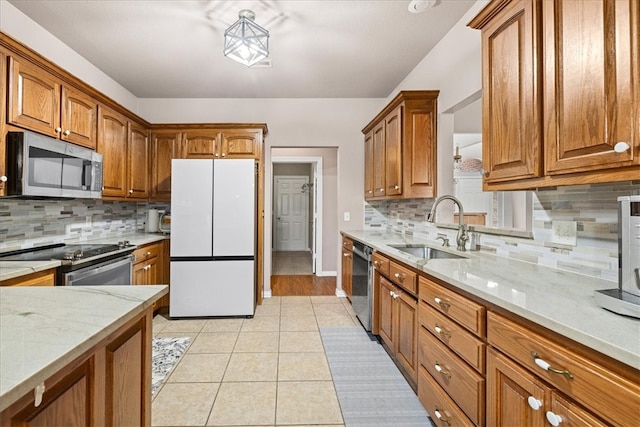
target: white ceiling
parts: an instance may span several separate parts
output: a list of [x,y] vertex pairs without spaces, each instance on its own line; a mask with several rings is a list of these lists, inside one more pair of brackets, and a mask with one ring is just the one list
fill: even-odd
[[[477,0],[437,0],[436,5],[420,14],[409,13],[409,0],[374,1],[356,0],[331,1],[295,0],[266,0],[244,1],[222,0],[8,0],[16,7],[139,98],[385,98]],[[270,31],[271,68],[247,68],[223,56],[223,31],[237,20],[238,11],[245,8],[253,10],[256,16],[255,22]]]

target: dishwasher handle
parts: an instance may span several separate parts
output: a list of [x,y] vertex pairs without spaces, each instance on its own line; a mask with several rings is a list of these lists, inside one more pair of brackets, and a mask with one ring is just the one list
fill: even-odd
[[356,241],[354,241],[353,246],[353,253],[364,259],[368,261],[371,261],[371,257],[373,250],[372,248],[367,246],[360,242]]

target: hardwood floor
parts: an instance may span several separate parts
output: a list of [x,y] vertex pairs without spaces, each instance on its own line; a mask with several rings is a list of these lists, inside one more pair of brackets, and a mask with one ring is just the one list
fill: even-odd
[[271,290],[273,296],[312,296],[335,295],[336,289],[336,277],[320,277],[313,275],[275,275],[271,277]]

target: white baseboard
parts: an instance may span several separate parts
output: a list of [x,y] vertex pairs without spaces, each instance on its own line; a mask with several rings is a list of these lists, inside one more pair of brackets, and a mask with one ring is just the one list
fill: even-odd
[[317,271],[316,274],[316,276],[320,277],[324,277],[337,276],[337,272],[335,271]]
[[272,297],[272,293],[271,290],[264,290],[263,293],[263,298],[270,298]]
[[346,298],[347,296],[345,292],[341,289],[336,289],[336,296],[342,298]]

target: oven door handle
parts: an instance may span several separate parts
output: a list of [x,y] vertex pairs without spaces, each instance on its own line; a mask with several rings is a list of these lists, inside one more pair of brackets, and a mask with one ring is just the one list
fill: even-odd
[[86,268],[67,273],[65,274],[65,278],[64,282],[67,286],[71,282],[81,280],[87,277],[94,275],[128,264],[132,265],[132,255],[128,255],[125,257],[114,260],[107,261],[101,264],[94,265],[86,267]]

